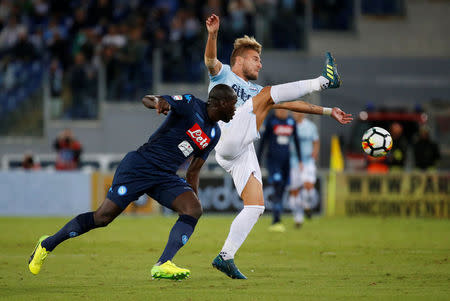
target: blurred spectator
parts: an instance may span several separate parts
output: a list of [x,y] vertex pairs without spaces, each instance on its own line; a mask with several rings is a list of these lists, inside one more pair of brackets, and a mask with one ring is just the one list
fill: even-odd
[[10,53],[14,59],[24,61],[29,61],[33,60],[37,58],[37,55],[35,47],[28,39],[28,35],[25,29],[24,31],[20,31],[18,34],[18,39],[14,46],[11,49]]
[[74,65],[70,71],[69,78],[70,76],[70,84],[72,95],[72,105],[69,117],[76,119],[85,119],[96,118],[98,114],[98,100],[95,96],[96,88],[96,72],[93,66],[86,62],[84,54],[80,53],[76,54],[74,60]]
[[63,71],[57,59],[52,59],[49,70],[50,93],[51,113],[51,117],[54,118],[60,117],[62,109],[62,103],[63,81]]
[[429,128],[426,126],[422,126],[419,131],[419,135],[418,139],[414,144],[413,150],[414,154],[415,162],[415,167],[424,170],[431,169],[435,169],[437,162],[440,158],[440,153],[439,148],[437,144],[431,140],[429,132]]
[[388,163],[391,170],[402,170],[405,166],[408,147],[408,142],[406,138],[403,134],[403,127],[399,122],[395,122],[391,124],[390,133],[392,137],[392,141],[393,145],[392,148],[388,154],[387,159],[388,157]]
[[230,16],[230,27],[234,35],[239,37],[245,35],[245,34],[250,35],[254,35],[253,24],[253,20],[255,9],[252,1],[248,0],[233,0],[229,2],[228,8],[228,12]]
[[8,21],[7,25],[1,30],[0,35],[0,51],[4,51],[8,49],[9,49],[15,45],[19,38],[19,33],[26,31],[26,27],[22,24],[18,24],[18,18],[15,16],[11,16]]
[[55,140],[53,147],[57,151],[57,155],[55,167],[58,170],[72,170],[80,168],[80,158],[82,151],[82,146],[80,142],[76,139],[70,129],[64,129],[58,136]]
[[272,34],[273,46],[276,48],[292,49],[305,48],[307,45],[303,45],[305,37],[305,13],[306,5],[305,0],[299,1],[288,1],[284,0],[279,2],[278,6],[277,15],[273,20],[272,25]]
[[41,167],[39,163],[35,161],[34,156],[31,152],[26,152],[24,155],[22,162],[22,168],[25,170],[39,170]]
[[354,3],[352,0],[316,0],[312,1],[313,7],[313,28],[321,30],[351,30],[354,22],[354,15],[353,11]]

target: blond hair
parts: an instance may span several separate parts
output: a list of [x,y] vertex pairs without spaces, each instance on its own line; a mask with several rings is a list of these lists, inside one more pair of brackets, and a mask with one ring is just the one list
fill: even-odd
[[254,37],[250,37],[246,35],[244,35],[244,37],[236,39],[234,42],[234,47],[230,60],[230,64],[232,67],[235,63],[237,55],[238,56],[242,56],[242,55],[245,51],[249,49],[254,50],[259,54],[261,54],[262,48],[261,44],[259,42],[258,43]]

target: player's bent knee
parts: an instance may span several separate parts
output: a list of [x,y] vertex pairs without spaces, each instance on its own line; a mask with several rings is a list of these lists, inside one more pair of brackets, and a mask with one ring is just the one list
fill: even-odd
[[94,215],[94,222],[97,227],[105,227],[114,220],[115,217],[113,216],[102,214],[97,213],[99,212],[95,212]]
[[198,205],[186,208],[185,211],[181,214],[189,215],[194,217],[198,219],[202,216],[203,212],[203,208],[202,208],[201,204]]

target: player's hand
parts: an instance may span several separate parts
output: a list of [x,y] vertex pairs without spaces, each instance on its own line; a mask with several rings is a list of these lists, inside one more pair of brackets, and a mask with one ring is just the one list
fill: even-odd
[[350,123],[353,119],[352,115],[344,112],[340,109],[336,107],[335,106],[332,110],[331,117],[338,121],[338,122],[342,124],[346,124]]
[[155,108],[157,113],[159,114],[163,113],[161,114],[167,115],[171,108],[170,104],[165,100],[160,98],[158,102],[156,104]]
[[302,162],[299,162],[299,170],[302,171],[304,166]]
[[217,15],[213,14],[211,16],[206,19],[206,25],[208,33],[217,33],[219,29],[220,21],[219,17]]

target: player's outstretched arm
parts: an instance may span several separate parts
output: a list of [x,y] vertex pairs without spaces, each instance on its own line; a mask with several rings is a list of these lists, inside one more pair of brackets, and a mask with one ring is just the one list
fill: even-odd
[[166,115],[167,115],[171,108],[170,104],[162,97],[158,95],[146,95],[142,98],[142,102],[147,108],[156,110],[158,114],[162,113]]
[[205,49],[204,58],[205,65],[208,69],[209,72],[212,76],[217,75],[220,70],[221,70],[222,64],[217,58],[217,42],[218,32],[220,24],[220,20],[218,16],[214,14],[207,18],[206,23],[207,30],[208,32],[208,36],[206,45]]
[[273,104],[272,108],[286,109],[291,111],[310,114],[323,115],[329,115],[340,123],[345,124],[349,123],[353,120],[352,115],[344,112],[339,108],[335,107],[331,109],[332,108],[324,108],[324,107],[308,103],[303,101],[297,100],[298,101],[285,102],[281,103]]
[[200,170],[204,164],[205,160],[202,160],[204,159],[198,157],[194,157],[189,166],[186,175],[186,179],[187,183],[191,185],[192,188],[196,195],[198,195],[199,179]]

